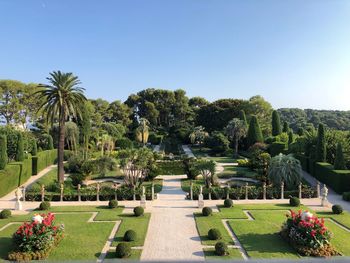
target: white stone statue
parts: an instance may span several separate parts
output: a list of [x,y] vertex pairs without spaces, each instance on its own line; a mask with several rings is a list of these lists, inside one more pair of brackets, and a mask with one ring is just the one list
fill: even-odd
[[15,206],[15,210],[22,210],[22,205],[21,201],[22,195],[22,190],[21,192],[20,188],[17,188],[15,192],[16,199]]
[[321,206],[327,206],[328,202],[327,195],[328,197],[328,189],[324,183],[324,185],[322,189],[322,193]]

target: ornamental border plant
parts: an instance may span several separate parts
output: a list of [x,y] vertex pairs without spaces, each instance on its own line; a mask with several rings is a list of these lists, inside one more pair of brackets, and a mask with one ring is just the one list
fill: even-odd
[[21,262],[22,261],[41,260],[47,258],[49,254],[53,247],[57,246],[58,244],[64,236],[64,225],[56,226],[54,221],[55,217],[51,212],[47,214],[35,214],[32,218],[31,222],[24,222],[13,235],[13,242],[16,248],[16,250],[9,253],[7,258],[11,261]]
[[311,213],[307,211],[302,212],[300,209],[298,212],[290,211],[290,214],[287,214],[287,220],[283,225],[280,233],[283,238],[290,243],[297,252],[303,256],[322,257],[327,257],[340,255],[331,244],[330,241],[332,237],[332,234],[325,225],[323,217],[320,219]]

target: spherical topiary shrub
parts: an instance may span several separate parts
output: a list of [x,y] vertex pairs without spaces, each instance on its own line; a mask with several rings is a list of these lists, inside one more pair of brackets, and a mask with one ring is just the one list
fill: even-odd
[[203,207],[202,212],[203,216],[208,216],[212,215],[212,209],[209,207]]
[[110,200],[108,204],[108,205],[110,209],[117,208],[118,206],[118,201],[116,200]]
[[233,201],[230,199],[225,199],[224,204],[225,207],[228,208],[232,207],[233,205]]
[[133,241],[135,241],[137,238],[137,233],[133,230],[127,230],[124,235],[123,240],[128,242]]
[[10,217],[11,215],[11,211],[9,209],[5,209],[1,211],[0,214],[0,219],[5,219]]
[[229,255],[228,254],[228,249],[227,245],[223,242],[217,242],[215,245],[215,251],[216,255],[221,256]]
[[49,210],[51,206],[50,202],[46,201],[44,201],[40,203],[39,208],[41,210]]
[[218,229],[214,228],[213,228],[208,231],[208,235],[209,239],[214,240],[222,239],[221,238],[222,236],[220,231]]
[[341,205],[336,205],[338,204],[332,206],[332,210],[334,214],[342,214],[343,213],[343,209]]
[[116,248],[116,257],[119,258],[126,258],[130,256],[131,254],[131,248],[129,244],[125,243],[119,243]]
[[133,211],[135,216],[138,216],[136,217],[141,216],[144,214],[144,208],[140,206],[136,206],[138,207],[135,207]]
[[291,206],[296,207],[300,206],[300,199],[296,197],[291,197],[289,200],[290,207]]

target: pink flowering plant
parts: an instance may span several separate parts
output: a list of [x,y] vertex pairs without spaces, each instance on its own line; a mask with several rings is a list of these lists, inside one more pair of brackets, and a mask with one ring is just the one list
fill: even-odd
[[324,247],[324,246],[329,244],[332,234],[325,226],[323,218],[319,219],[308,211],[303,212],[300,210],[296,213],[291,211],[290,215],[287,215],[287,220],[283,227],[283,231],[287,232],[290,240],[294,243],[300,246],[303,246],[315,249]]
[[38,214],[33,216],[31,222],[26,222],[20,226],[13,236],[14,243],[17,245],[18,251],[25,252],[31,252],[44,251],[49,249],[59,240],[63,237],[64,227],[63,225],[57,227],[54,222],[55,216],[51,213],[46,214]]

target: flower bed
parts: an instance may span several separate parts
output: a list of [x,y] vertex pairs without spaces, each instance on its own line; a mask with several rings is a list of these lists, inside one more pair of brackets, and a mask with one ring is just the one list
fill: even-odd
[[54,220],[55,216],[51,213],[47,214],[38,214],[33,217],[30,223],[26,222],[18,228],[18,229],[13,235],[13,241],[17,249],[17,250],[9,253],[7,258],[11,261],[24,261],[39,260],[47,258],[52,248],[56,246],[63,237],[64,235],[64,225],[58,226],[60,227],[55,226]]
[[291,244],[298,252],[300,254],[304,256],[325,257],[340,255],[333,247],[330,243],[331,238],[332,234],[326,227],[324,223],[324,219],[319,219],[308,211],[303,212],[298,210],[298,214],[292,211],[290,215],[287,215],[288,219],[284,224],[281,231],[281,236]]

